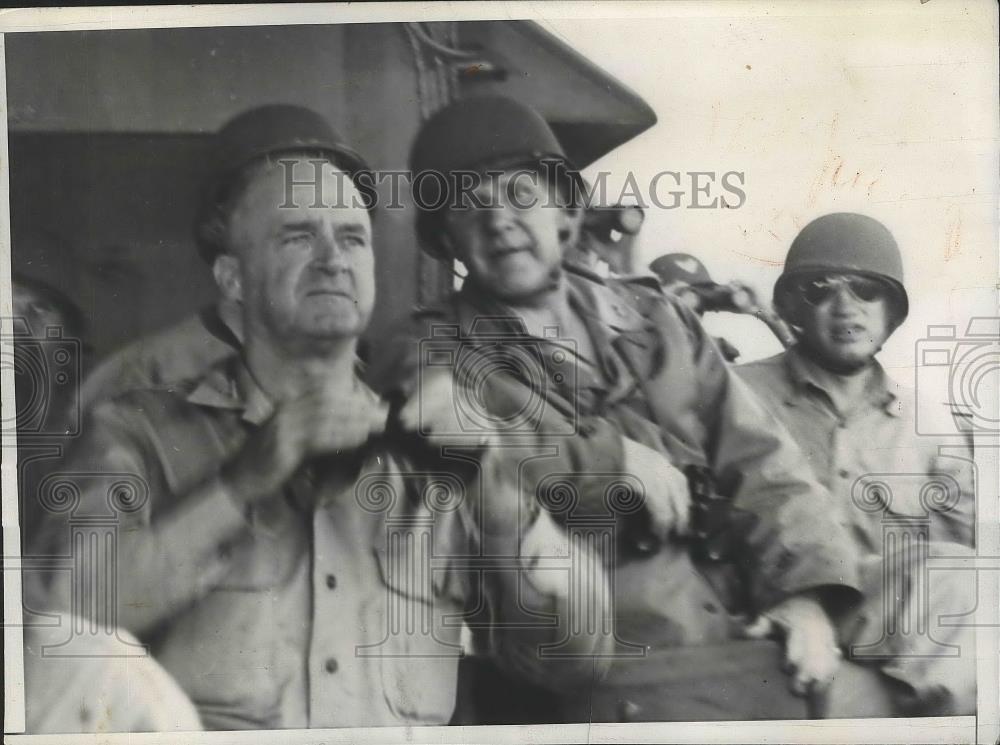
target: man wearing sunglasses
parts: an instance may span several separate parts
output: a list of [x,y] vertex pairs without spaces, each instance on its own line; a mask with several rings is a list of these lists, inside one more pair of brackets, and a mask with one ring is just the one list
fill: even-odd
[[[886,340],[905,320],[909,309],[899,248],[891,233],[878,221],[860,214],[840,213],[820,217],[805,227],[793,242],[774,292],[774,307],[792,329],[797,342],[781,355],[737,367],[737,371],[785,425],[806,454],[816,476],[834,496],[829,508],[854,539],[863,567],[864,607],[843,611],[840,628],[848,647],[883,640],[886,654],[873,678],[888,696],[880,698],[857,686],[854,691],[872,710],[848,711],[857,717],[869,714],[968,714],[975,708],[975,669],[970,629],[936,624],[939,615],[969,613],[975,606],[966,572],[932,572],[928,607],[917,608],[919,593],[927,589],[913,570],[917,564],[891,551],[893,544],[884,538],[893,521],[910,520],[911,526],[924,526],[931,541],[930,555],[953,556],[967,552],[974,533],[971,457],[968,452],[943,451],[934,439],[917,435],[912,408],[914,397],[890,379],[876,358]],[[892,634],[890,620],[905,623],[918,615],[932,624],[928,634]],[[883,596],[882,573],[898,569],[904,578],[901,586]],[[945,656],[944,644],[958,645],[961,656]],[[928,499],[929,489],[938,488],[939,499]],[[863,661],[864,652],[854,646],[855,660]]]

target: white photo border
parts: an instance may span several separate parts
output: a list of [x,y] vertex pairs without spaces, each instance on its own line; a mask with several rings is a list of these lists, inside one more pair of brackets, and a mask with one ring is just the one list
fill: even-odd
[[[1000,515],[995,493],[977,496],[978,558],[998,564],[980,586],[978,649],[979,706],[976,717],[752,722],[536,725],[493,727],[403,727],[321,730],[75,735],[23,735],[24,707],[21,583],[17,567],[20,548],[16,478],[16,447],[4,442],[2,471],[4,563],[4,649],[5,743],[31,745],[208,743],[212,745],[245,745],[267,741],[268,745],[315,745],[346,742],[466,742],[470,741],[559,743],[570,742],[644,742],[715,743],[776,742],[995,743],[1000,738],[998,680],[997,610],[1000,606]],[[717,13],[736,19],[768,14],[809,17],[818,14],[817,3],[804,0],[781,2],[731,2],[727,0],[667,3],[613,2],[470,2],[358,3],[9,9],[0,14],[0,95],[3,107],[0,123],[0,203],[4,215],[0,225],[0,332],[6,340],[12,336],[10,201],[4,35],[18,33],[123,29],[474,20],[546,19],[691,18]],[[839,2],[824,0],[823,14],[834,16],[867,13],[875,23],[887,23],[893,15],[914,12],[919,0],[893,0],[889,2]],[[975,454],[982,485],[1000,484],[1000,442],[990,441]],[[0,369],[4,420],[14,410],[13,369]],[[965,4],[972,7],[992,5],[987,2]]]

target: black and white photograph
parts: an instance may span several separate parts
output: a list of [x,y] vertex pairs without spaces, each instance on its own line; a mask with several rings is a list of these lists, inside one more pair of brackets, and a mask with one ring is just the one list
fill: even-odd
[[998,191],[1000,164],[997,3],[986,0],[715,1],[342,3],[10,9],[0,14],[0,381],[2,385],[4,743],[663,742],[1000,743],[1000,345]]

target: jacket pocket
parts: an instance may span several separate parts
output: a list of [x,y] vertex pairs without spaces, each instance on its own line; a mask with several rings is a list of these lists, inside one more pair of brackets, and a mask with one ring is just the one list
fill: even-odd
[[434,590],[428,561],[420,561],[416,543],[393,551],[375,550],[381,579],[386,592],[386,602],[378,605],[375,613],[381,616],[376,627],[387,631],[382,643],[367,648],[365,654],[379,657],[382,686],[388,708],[401,723],[426,724],[445,724],[450,720],[455,706],[458,660],[462,654],[460,641],[461,625],[457,618],[447,619],[460,611],[454,603]]

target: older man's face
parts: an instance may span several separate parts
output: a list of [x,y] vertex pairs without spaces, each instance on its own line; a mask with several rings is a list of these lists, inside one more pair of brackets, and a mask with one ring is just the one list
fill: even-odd
[[[239,262],[242,298],[249,328],[262,329],[282,345],[320,345],[326,341],[360,336],[368,324],[374,306],[375,286],[371,220],[350,177],[330,163],[315,165],[305,156],[288,165],[276,163],[264,167],[249,184],[230,217],[230,243]],[[320,189],[310,184],[286,192],[288,182],[313,182],[315,166]],[[294,168],[291,178],[284,168]]]
[[522,170],[511,170],[484,179],[469,204],[462,208],[450,210],[446,220],[446,229],[455,248],[456,257],[464,263],[477,284],[502,300],[515,303],[537,295],[551,286],[562,259],[563,243],[561,231],[570,229],[573,219],[570,213],[556,205],[555,194],[542,174]]

